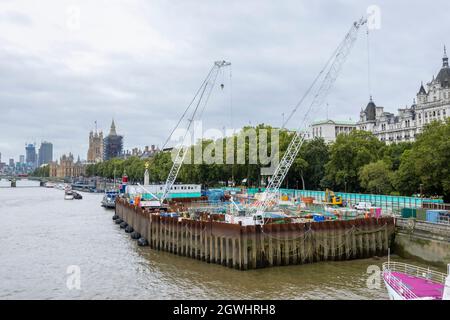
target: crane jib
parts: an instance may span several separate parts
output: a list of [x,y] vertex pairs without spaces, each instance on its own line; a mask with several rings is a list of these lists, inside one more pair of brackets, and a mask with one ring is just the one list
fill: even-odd
[[196,94],[173,131],[171,132],[173,133],[180,123],[193,103],[198,99],[198,100],[190,118],[188,118],[188,126],[182,143],[178,150],[171,169],[169,173],[160,199],[161,205],[167,197],[176,179],[186,156],[188,154],[186,146],[188,144],[186,140],[187,137],[192,124],[198,114],[199,107],[201,108],[200,117],[201,117],[208,101],[220,69],[231,65],[231,63],[223,60],[221,61],[215,61],[211,69],[202,83]]
[[[301,124],[295,133],[284,155],[274,173],[265,191],[262,196],[262,200],[257,207],[253,209],[259,214],[263,214],[270,206],[272,202],[277,195],[286,176],[304,142],[306,133],[302,133],[301,130],[306,123],[308,117],[312,110],[321,106],[327,95],[338,77],[344,63],[357,39],[358,32],[361,26],[365,25],[368,19],[362,18],[358,21],[353,23],[349,32],[345,35],[344,39],[333,54],[331,59],[327,63],[324,69],[320,72],[318,77],[314,80],[313,85],[319,78],[329,64],[329,67],[327,72],[305,115]],[[302,99],[300,103],[304,102],[304,98],[309,94],[312,86],[308,90],[306,94]],[[294,113],[298,109],[299,105],[294,109]]]

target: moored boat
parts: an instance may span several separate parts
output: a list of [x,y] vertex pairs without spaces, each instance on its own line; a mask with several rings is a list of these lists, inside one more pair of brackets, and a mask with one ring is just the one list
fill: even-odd
[[77,192],[73,191],[72,192],[72,193],[74,197],[74,199],[78,200],[82,199],[82,195]]
[[72,200],[74,199],[74,195],[72,191],[66,191],[64,197],[65,200]]
[[101,206],[107,208],[115,208],[115,204],[118,193],[117,191],[107,191],[104,196],[101,202]]
[[450,263],[448,266],[448,274],[435,271],[425,268],[398,262],[393,262],[389,260],[389,261],[383,264],[382,276],[390,299],[393,300],[450,300]]

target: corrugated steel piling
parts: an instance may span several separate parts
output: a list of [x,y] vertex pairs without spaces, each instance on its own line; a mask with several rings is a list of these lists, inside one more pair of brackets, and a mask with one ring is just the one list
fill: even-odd
[[378,218],[302,223],[268,224],[264,226],[243,226],[239,224],[229,224],[212,220],[204,221],[198,221],[161,216],[157,213],[142,209],[129,204],[120,198],[116,204],[116,215],[128,224],[146,240],[152,249],[164,251],[198,260],[222,265],[240,270],[244,270],[276,266],[301,264],[332,260],[348,260],[386,254],[395,228],[393,218]]

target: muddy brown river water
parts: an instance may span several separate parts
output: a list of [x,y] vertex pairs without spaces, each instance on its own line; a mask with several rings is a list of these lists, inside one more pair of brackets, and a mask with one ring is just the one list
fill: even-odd
[[136,242],[112,221],[113,211],[105,209],[99,205],[103,195],[83,193],[83,200],[63,200],[63,191],[38,187],[36,182],[18,181],[17,188],[5,188],[10,182],[2,180],[0,184],[0,219],[3,228],[0,234],[0,299],[388,299],[387,292],[382,282],[369,277],[374,273],[368,273],[368,266],[380,267],[385,258],[338,262],[330,262],[247,271],[243,272],[182,257],[137,246]]

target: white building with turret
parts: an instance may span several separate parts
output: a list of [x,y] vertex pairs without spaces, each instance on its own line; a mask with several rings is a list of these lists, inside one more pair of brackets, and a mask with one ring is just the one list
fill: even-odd
[[444,47],[443,65],[437,77],[433,77],[432,81],[426,84],[427,90],[422,84],[412,106],[399,109],[397,116],[389,112],[385,112],[383,107],[376,105],[371,98],[369,103],[365,109],[361,110],[360,117],[357,127],[360,130],[370,131],[382,141],[386,141],[388,143],[410,141],[414,141],[417,134],[421,133],[425,125],[435,120],[441,121],[450,116],[450,69],[447,54]]

